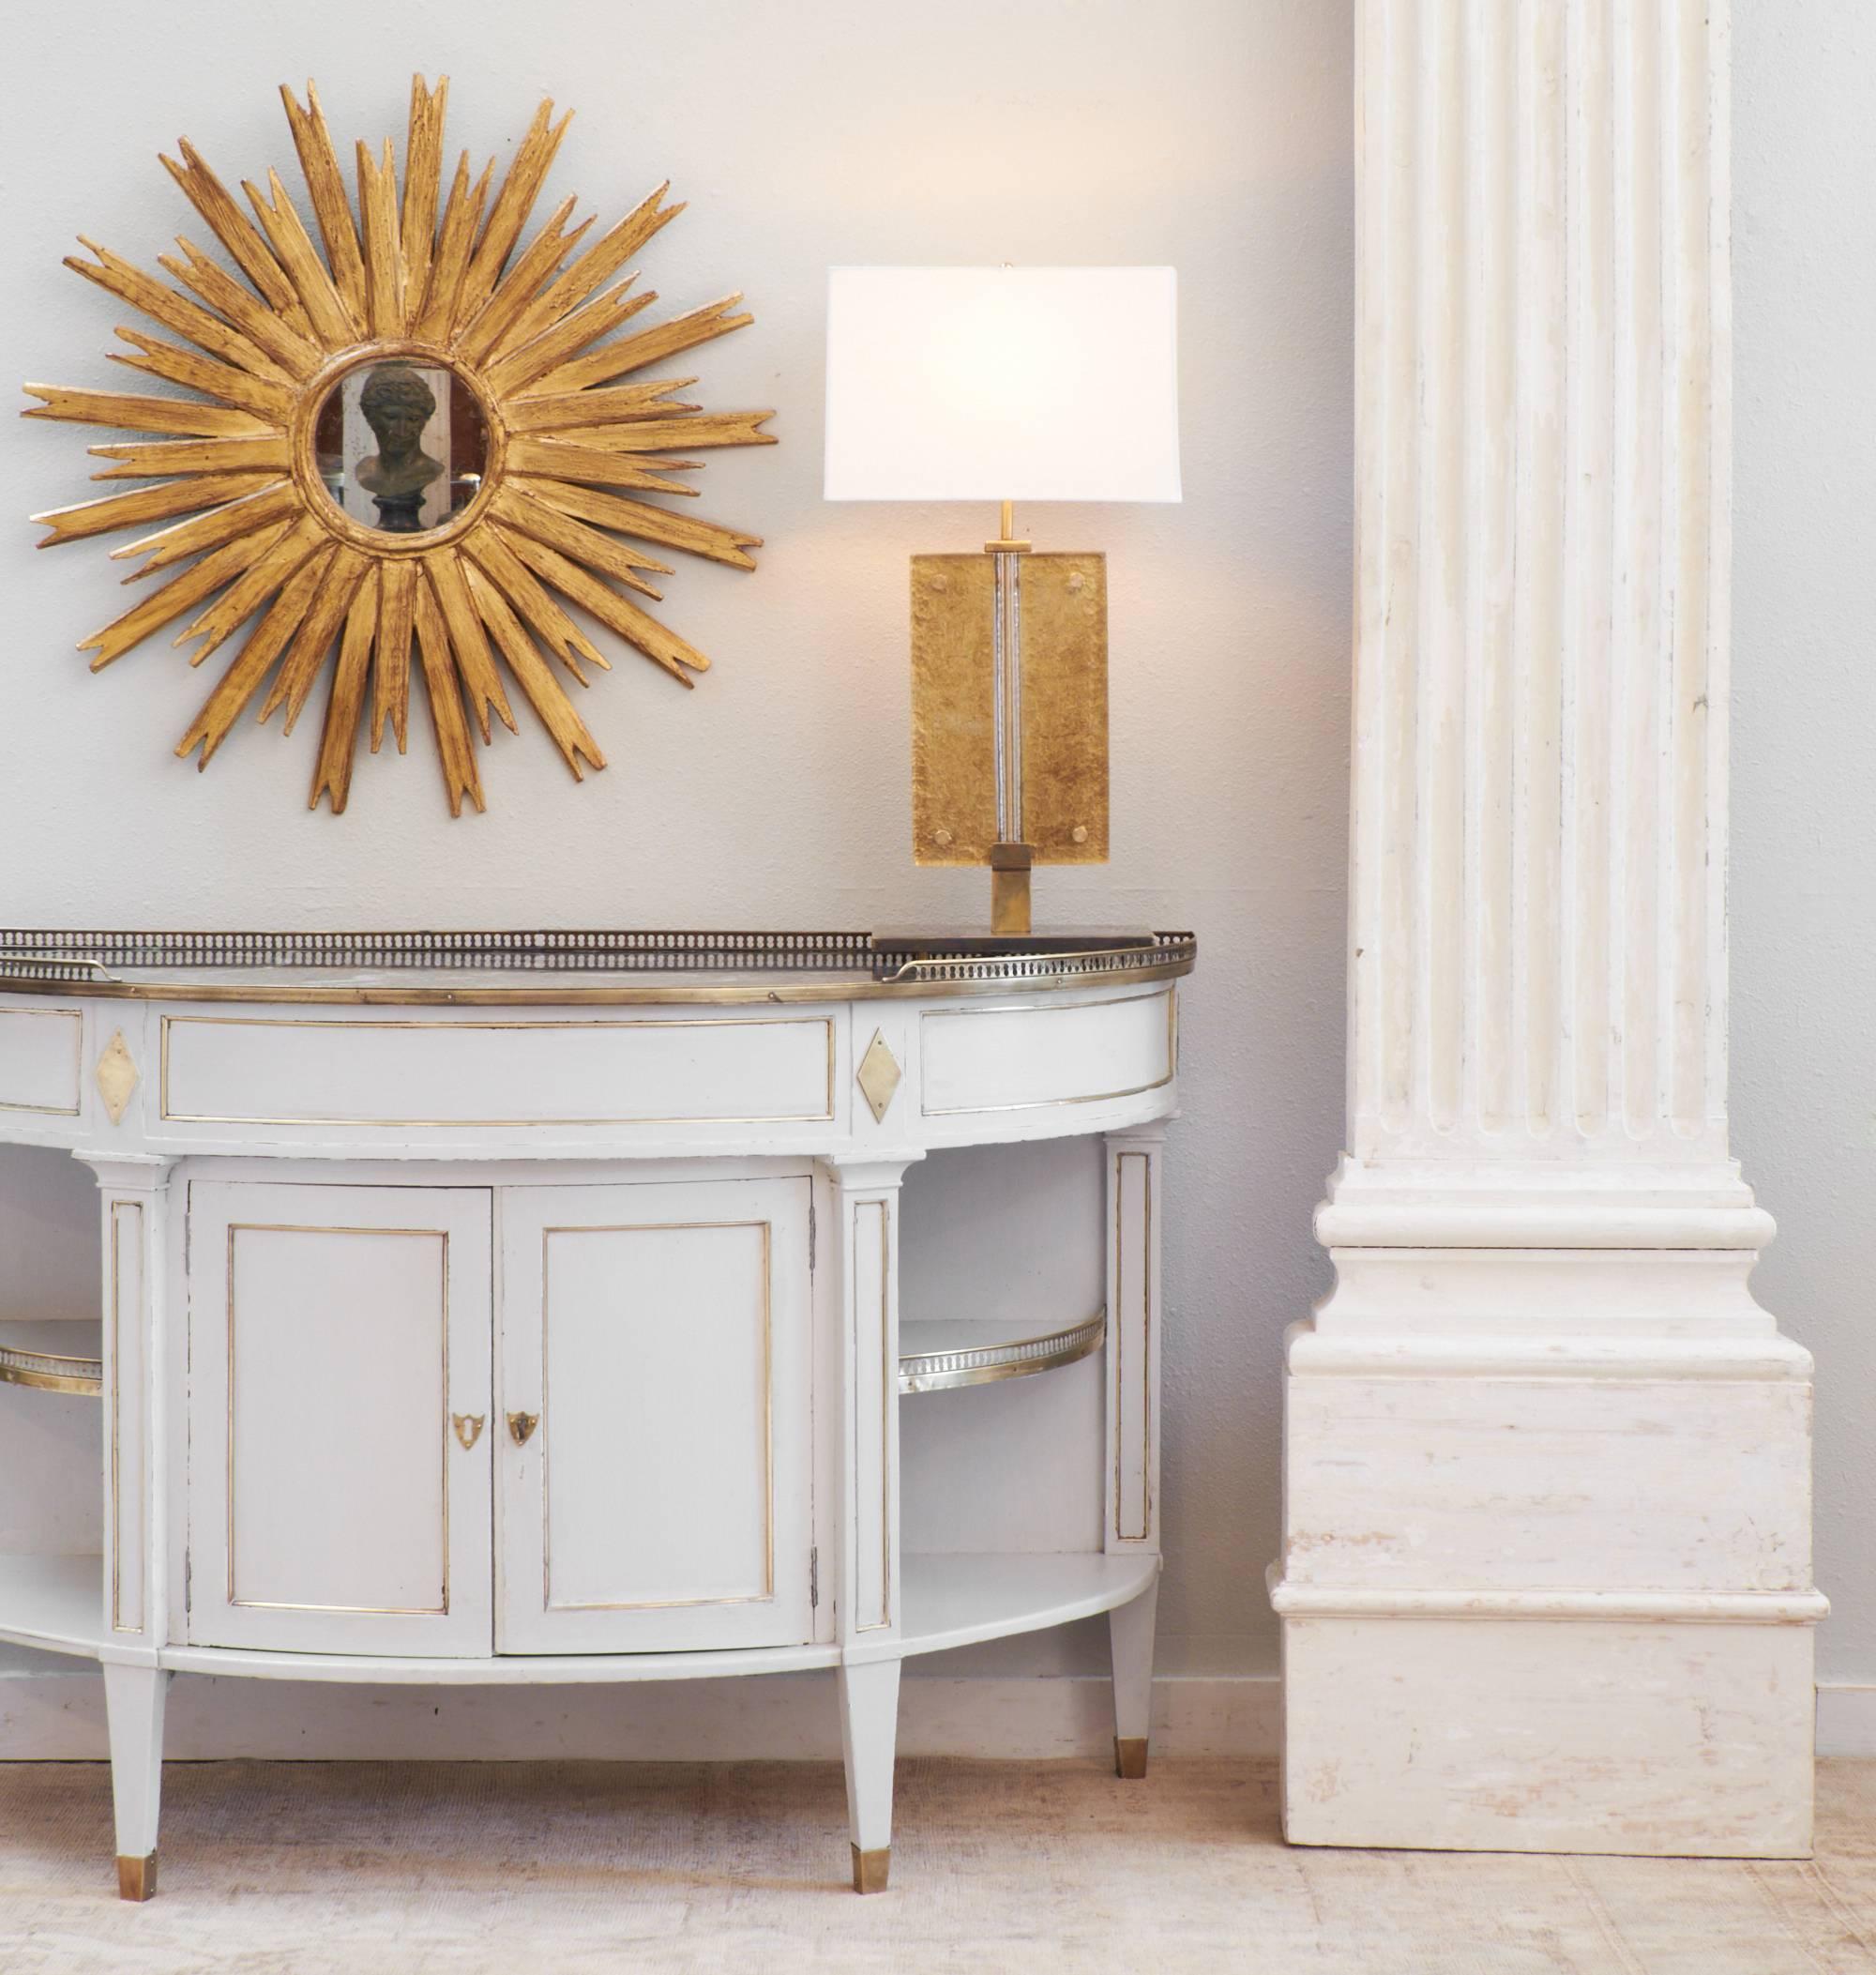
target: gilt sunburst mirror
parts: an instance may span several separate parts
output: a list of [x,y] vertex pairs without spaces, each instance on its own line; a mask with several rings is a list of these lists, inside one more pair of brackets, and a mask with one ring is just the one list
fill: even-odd
[[292,731],[324,676],[327,691],[309,806],[345,810],[360,729],[405,750],[413,670],[427,696],[451,814],[485,804],[473,731],[518,726],[509,684],[542,722],[576,779],[605,759],[555,668],[581,686],[610,661],[568,610],[569,604],[688,687],[710,661],[645,610],[672,551],[749,570],[760,538],[666,504],[692,494],[690,450],[772,443],[765,411],[711,412],[682,395],[696,378],[645,373],[751,321],[735,294],[650,326],[626,327],[658,299],[626,266],[681,210],[662,185],[597,239],[569,197],[522,244],[568,119],[542,103],[496,188],[493,160],[477,175],[465,151],[443,194],[445,78],[432,89],[414,79],[401,186],[391,141],[356,147],[356,214],[317,95],[280,90],[305,184],[310,229],[277,174],[241,185],[252,220],[186,140],[164,164],[227,255],[227,266],[182,235],[160,281],[91,241],[68,265],[169,333],[119,327],[113,359],[176,388],[157,396],[29,384],[30,417],[112,427],[139,437],[88,448],[113,463],[93,478],[139,485],[32,517],[51,529],[39,546],[150,528],[112,555],[139,563],[125,582],[162,581],[81,646],[97,672],[178,620],[194,666],[242,639],[174,751],[205,766],[250,706]]

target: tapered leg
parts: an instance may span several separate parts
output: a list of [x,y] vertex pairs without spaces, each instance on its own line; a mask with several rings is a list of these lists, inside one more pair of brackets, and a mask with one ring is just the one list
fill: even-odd
[[1153,1660],[1157,1588],[1157,1579],[1136,1600],[1109,1613],[1115,1724],[1115,1765],[1118,1777],[1137,1780],[1146,1774],[1151,1704]]
[[171,1675],[155,1668],[109,1664],[103,1665],[113,1795],[119,1890],[122,1899],[147,1901],[156,1891],[164,1707]]
[[894,1768],[900,1663],[897,1658],[840,1667],[839,1677],[855,1891],[864,1893],[885,1891],[889,1875]]

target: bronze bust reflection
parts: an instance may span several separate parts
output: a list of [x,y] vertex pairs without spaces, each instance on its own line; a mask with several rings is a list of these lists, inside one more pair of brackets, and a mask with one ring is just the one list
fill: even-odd
[[387,532],[412,533],[421,531],[420,512],[425,492],[446,469],[444,463],[420,449],[424,429],[438,408],[435,396],[420,373],[406,363],[396,362],[378,365],[367,376],[359,397],[359,409],[378,442],[379,451],[359,461],[355,477],[372,494],[382,527]]

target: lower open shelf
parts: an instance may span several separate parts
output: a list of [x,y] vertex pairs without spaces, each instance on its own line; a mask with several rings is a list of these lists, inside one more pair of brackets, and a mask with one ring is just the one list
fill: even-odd
[[[847,1656],[857,1661],[930,1653],[1058,1625],[1117,1608],[1147,1590],[1158,1572],[1158,1558],[1151,1554],[914,1554],[903,1560],[900,1638],[862,1647]],[[567,1655],[456,1659],[376,1658],[191,1647],[165,1648],[159,1664],[177,1671],[384,1684],[483,1685],[705,1678],[833,1666],[842,1656],[835,1645],[801,1645],[768,1648],[629,1655]],[[0,1554],[0,1641],[97,1658],[113,1642],[104,1615],[102,1563],[98,1557]]]
[[109,1633],[105,1614],[102,1560],[98,1555],[38,1555],[0,1554],[0,1641],[97,1657]]
[[1003,1554],[909,1555],[903,1572],[900,1652],[908,1656],[954,1648],[1008,1635],[1048,1628],[1102,1613],[1130,1602],[1150,1587],[1160,1569],[1157,1556],[1138,1554]]

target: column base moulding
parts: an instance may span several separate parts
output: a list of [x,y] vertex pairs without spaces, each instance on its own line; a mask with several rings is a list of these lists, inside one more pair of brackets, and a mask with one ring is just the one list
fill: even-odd
[[1327,1335],[1306,1320],[1286,1330],[1286,1369],[1294,1375],[1308,1377],[1428,1377],[1603,1381],[1703,1380],[1747,1382],[1809,1381],[1813,1368],[1812,1355],[1790,1339],[1765,1332],[1736,1336],[1631,1337],[1614,1331],[1561,1338],[1550,1333],[1522,1337],[1456,1330],[1444,1334],[1388,1334],[1381,1330],[1339,1329]]
[[1361,1847],[1775,1859],[1809,1857],[1812,1843],[1813,1633],[1808,1620],[1625,1618],[1520,1614],[1308,1616],[1287,1600],[1282,1623],[1285,1720],[1281,1792],[1284,1834],[1291,1844]]
[[[1428,1253],[1391,1276],[1407,1307],[1395,1329],[1335,1321],[1342,1292],[1288,1338],[1284,1551],[1269,1588],[1281,1628],[1284,1674],[1283,1816],[1292,1843],[1357,1846],[1780,1858],[1808,1856],[1811,1833],[1813,1630],[1830,1607],[1812,1585],[1809,1536],[1810,1360],[1764,1316],[1699,1323],[1698,1284],[1725,1309],[1736,1284],[1697,1254],[1642,1270],[1626,1294],[1633,1318],[1585,1333],[1553,1322],[1554,1299],[1575,1305],[1579,1288],[1547,1253],[1497,1256],[1490,1280],[1510,1292],[1495,1325],[1460,1294],[1416,1308],[1418,1288],[1462,1283],[1472,1258]],[[1656,1290],[1685,1328],[1639,1315]],[[1605,1286],[1619,1309],[1621,1255]]]
[[1397,1345],[1431,1336],[1494,1334],[1566,1347],[1602,1333],[1659,1344],[1708,1338],[1760,1342],[1787,1365],[1808,1373],[1810,1360],[1797,1345],[1779,1342],[1775,1322],[1752,1297],[1747,1282],[1758,1260],[1758,1249],[1702,1244],[1619,1246],[1559,1241],[1553,1230],[1551,1246],[1442,1245],[1433,1240],[1330,1246],[1336,1287],[1316,1312],[1317,1329],[1325,1336],[1375,1332]]
[[1820,1592],[1696,1592],[1369,1589],[1289,1583],[1272,1566],[1266,1580],[1272,1606],[1279,1618],[1423,1618],[1545,1622],[1722,1624],[1812,1626],[1829,1617],[1829,1600]]
[[1776,1222],[1755,1200],[1732,1160],[1682,1165],[1606,1163],[1595,1158],[1560,1156],[1552,1162],[1508,1153],[1505,1158],[1398,1159],[1369,1162],[1345,1154],[1313,1219],[1317,1239],[1326,1249],[1762,1251],[1776,1236]]

